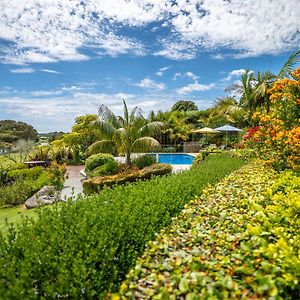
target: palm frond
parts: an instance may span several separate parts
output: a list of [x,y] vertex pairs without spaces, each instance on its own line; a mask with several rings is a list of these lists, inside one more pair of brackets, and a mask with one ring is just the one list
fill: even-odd
[[281,79],[285,77],[289,77],[291,75],[291,71],[293,70],[294,65],[300,62],[300,50],[298,50],[290,55],[288,59],[279,72],[277,76],[277,78]]
[[158,121],[154,121],[146,124],[139,129],[139,133],[141,137],[152,136],[154,136],[160,133],[163,129],[167,128],[167,127],[166,123]]
[[112,124],[101,120],[98,120],[94,122],[95,127],[97,127],[103,135],[107,138],[112,138],[113,135],[116,130],[116,129]]
[[134,152],[146,152],[155,149],[160,148],[160,143],[155,139],[151,137],[143,137],[134,141],[133,145],[132,143],[132,149],[130,149]]
[[143,113],[142,109],[138,107],[134,107],[131,112],[130,115],[130,117],[129,118],[131,123],[134,123],[137,119],[141,119],[144,120],[143,114],[141,113]]
[[120,128],[116,130],[113,137],[114,142],[118,145],[122,145],[122,148],[128,148],[130,144],[130,137],[127,130],[124,128]]
[[100,153],[114,153],[116,150],[116,145],[114,141],[110,140],[103,140],[96,142],[89,146],[86,151],[86,155],[88,156]]
[[117,116],[105,105],[103,104],[101,104],[98,110],[99,120],[103,122],[112,124],[114,127],[118,128],[121,126]]
[[123,98],[123,102],[124,118],[125,124],[129,124],[129,114],[127,105],[124,99]]

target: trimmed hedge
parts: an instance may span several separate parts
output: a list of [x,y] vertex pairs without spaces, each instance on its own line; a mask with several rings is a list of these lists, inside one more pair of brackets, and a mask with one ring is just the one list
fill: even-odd
[[135,182],[139,180],[150,179],[151,176],[164,175],[171,173],[172,169],[171,165],[167,164],[156,164],[146,167],[141,170],[133,170],[127,173],[121,173],[116,175],[101,177],[92,178],[84,181],[83,184],[83,189],[85,194],[88,194],[100,192],[105,186],[109,187],[111,186],[124,184],[128,182]]
[[210,187],[206,189],[203,196],[188,204],[182,212],[173,222],[172,226],[162,230],[155,241],[149,243],[143,257],[139,259],[134,269],[129,272],[127,280],[122,283],[119,294],[113,295],[113,299],[259,299],[299,299],[300,293],[300,262],[299,258],[300,250],[300,178],[290,172],[279,175],[269,168],[264,167],[260,164],[245,167],[231,175],[214,187]]
[[16,229],[9,227],[6,237],[0,235],[0,293],[4,299],[53,299],[57,298],[78,299],[103,299],[108,291],[116,291],[128,270],[133,266],[137,257],[143,252],[146,242],[154,238],[156,232],[171,222],[173,216],[180,212],[186,203],[192,198],[200,194],[205,186],[213,183],[239,167],[243,164],[241,160],[222,155],[218,155],[207,159],[199,168],[176,175],[161,177],[155,177],[150,180],[124,186],[118,186],[113,189],[105,188],[99,194],[52,206],[51,209],[38,209],[39,217],[34,220],[24,222]]

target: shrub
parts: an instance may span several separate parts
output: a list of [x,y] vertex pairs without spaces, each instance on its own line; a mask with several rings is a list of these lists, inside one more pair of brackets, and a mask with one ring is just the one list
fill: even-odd
[[0,204],[2,205],[9,206],[22,204],[30,197],[45,185],[49,184],[50,180],[49,173],[43,172],[36,178],[23,179],[25,178],[15,180],[11,185],[3,186],[5,187],[0,187]]
[[23,178],[31,179],[35,179],[39,177],[44,170],[42,167],[33,167],[35,168],[25,169],[18,169],[10,170],[9,172],[9,176],[16,180],[17,179],[25,179]]
[[105,186],[110,187],[116,185],[121,185],[130,182],[134,182],[139,180],[150,179],[151,176],[164,175],[171,173],[172,169],[171,165],[165,164],[154,164],[154,165],[146,167],[140,171],[136,170],[132,170],[128,172],[122,173],[112,176],[98,177],[86,180],[83,183],[84,194],[89,194],[101,191]]
[[198,153],[194,159],[192,165],[192,167],[197,167],[201,164],[205,157],[202,153]]
[[17,230],[12,227],[8,227],[8,234],[4,237],[0,235],[0,282],[0,293],[4,299],[19,299],[21,294],[23,299],[48,298],[89,299],[104,298],[108,290],[115,291],[130,267],[132,267],[136,259],[143,251],[146,242],[154,238],[156,232],[161,228],[169,224],[174,216],[181,211],[184,205],[196,195],[200,194],[203,188],[209,183],[213,183],[233,170],[241,166],[242,162],[238,159],[220,155],[207,159],[200,168],[175,175],[160,177],[155,177],[149,181],[143,181],[133,185],[119,186],[112,189],[105,188],[99,194],[52,206],[51,209],[38,209],[39,215],[37,219],[20,223]]
[[106,163],[110,160],[110,161],[114,160],[114,157],[110,154],[103,154],[99,153],[101,154],[96,154],[91,156],[86,160],[85,169],[88,173],[89,172],[100,166],[104,165]]
[[[122,283],[119,295],[112,295],[117,299],[299,299],[300,288],[299,281],[300,275],[299,252],[300,239],[299,228],[299,196],[300,182],[298,177],[290,173],[285,173],[279,176],[270,169],[259,164],[245,167],[227,178],[214,187],[209,187],[205,190],[204,195],[188,204],[179,216],[175,218],[171,226],[161,231],[155,241],[149,243],[146,250],[133,269],[128,273],[126,281]],[[289,184],[285,185],[284,180],[288,177]]]
[[165,147],[167,148],[163,148],[163,152],[168,153],[175,153],[176,151],[176,147]]
[[156,163],[156,160],[154,156],[150,154],[149,156],[149,154],[147,155],[140,156],[133,160],[132,164],[140,169],[144,169],[142,168],[152,165]]
[[104,164],[102,165],[97,167],[90,172],[90,176],[93,177],[101,176],[112,175],[118,173],[119,169],[119,166],[117,161],[113,160],[109,160]]

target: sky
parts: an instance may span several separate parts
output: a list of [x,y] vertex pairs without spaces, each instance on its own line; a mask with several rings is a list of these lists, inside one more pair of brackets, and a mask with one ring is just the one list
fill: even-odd
[[100,104],[106,104],[117,114],[122,114],[122,99],[125,99],[130,109],[137,106],[143,109],[145,116],[152,110],[169,110],[177,100],[193,100],[201,110],[213,105],[216,98],[226,96],[225,88],[237,81],[246,69],[253,71],[270,71],[277,74],[291,53],[300,49],[300,9],[299,0],[175,0],[25,0],[0,0],[0,119],[12,119],[26,122],[34,126],[39,132],[62,131],[68,132],[77,116],[92,113],[96,113]]

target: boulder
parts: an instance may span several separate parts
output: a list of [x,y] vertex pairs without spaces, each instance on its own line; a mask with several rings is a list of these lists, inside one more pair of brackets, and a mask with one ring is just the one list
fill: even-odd
[[60,200],[60,195],[56,188],[52,186],[43,186],[38,192],[28,199],[26,200],[24,204],[27,209],[30,209],[38,207],[43,205],[47,205],[52,204]]

